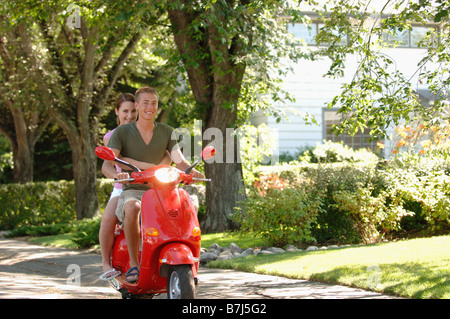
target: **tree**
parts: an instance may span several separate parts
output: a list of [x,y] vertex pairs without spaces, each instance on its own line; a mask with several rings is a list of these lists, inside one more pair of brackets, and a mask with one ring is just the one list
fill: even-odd
[[[94,149],[98,142],[97,133],[99,120],[104,113],[107,100],[127,59],[149,26],[149,21],[158,19],[158,12],[150,10],[149,5],[144,12],[141,1],[122,1],[112,3],[108,1],[81,1],[75,6],[69,1],[61,0],[57,1],[33,1],[8,3],[8,10],[12,16],[11,23],[24,24],[28,33],[35,32],[42,41],[33,45],[27,53],[27,61],[33,69],[37,70],[37,86],[54,100],[48,111],[51,116],[65,132],[72,151],[73,169],[77,202],[76,206],[77,218],[91,217],[97,213],[98,207],[96,184],[96,160]],[[42,60],[46,68],[39,67]],[[134,11],[130,11],[134,5]]]
[[35,70],[30,69],[29,65],[22,63],[26,58],[26,52],[31,46],[29,37],[25,35],[24,24],[11,25],[4,21],[8,19],[4,11],[0,15],[0,28],[2,32],[0,39],[0,54],[2,69],[2,84],[0,88],[0,97],[1,101],[0,108],[0,133],[7,137],[13,154],[14,170],[14,182],[19,183],[33,182],[33,160],[35,145],[50,120],[46,110],[49,100],[45,95],[36,88]]
[[[361,1],[351,2],[338,0],[329,2],[327,12],[322,6],[316,7],[316,11],[322,18],[325,25],[316,37],[318,44],[327,44],[326,48],[316,53],[330,58],[332,62],[327,76],[338,77],[344,75],[346,58],[351,55],[358,57],[360,62],[351,82],[343,84],[342,93],[334,98],[329,107],[339,107],[339,113],[343,115],[341,123],[334,128],[337,133],[347,132],[354,133],[367,127],[371,127],[371,134],[380,137],[387,137],[387,131],[392,124],[398,126],[402,121],[411,122],[419,120],[425,125],[430,126],[440,121],[445,124],[449,120],[448,103],[450,88],[450,78],[448,72],[450,64],[450,49],[449,16],[450,2],[446,0],[428,1],[377,1],[378,7],[373,10],[369,1]],[[425,37],[417,45],[426,50],[426,54],[417,66],[414,82],[395,68],[395,62],[385,53],[386,49],[398,46],[399,42],[388,42],[385,35],[395,35],[412,29],[413,25],[423,25],[429,27]],[[436,99],[431,106],[421,106],[415,86],[418,82],[429,87]],[[348,40],[348,45],[341,45],[340,41],[345,36]]]
[[168,0],[167,7],[175,42],[178,48],[196,103],[197,116],[204,122],[203,132],[217,132],[208,137],[212,140],[203,140],[204,145],[213,143],[219,150],[214,163],[205,165],[205,173],[213,181],[207,185],[206,197],[207,207],[206,217],[202,222],[202,230],[206,232],[219,232],[233,227],[230,217],[238,203],[244,199],[241,163],[237,159],[237,144],[231,132],[249,117],[250,113],[261,107],[262,103],[256,103],[256,99],[249,91],[256,94],[264,92],[263,97],[270,96],[275,99],[280,99],[276,87],[278,72],[283,72],[279,62],[284,58],[299,58],[299,53],[286,37],[285,22],[281,15],[287,12],[299,19],[299,13],[287,6],[288,1],[230,1],[221,0],[194,2],[183,0]]

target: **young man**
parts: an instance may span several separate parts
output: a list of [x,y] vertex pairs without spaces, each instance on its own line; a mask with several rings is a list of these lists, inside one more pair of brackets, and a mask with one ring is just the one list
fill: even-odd
[[[114,132],[109,141],[108,145],[114,152],[116,156],[128,157],[138,161],[154,164],[160,163],[168,150],[173,161],[180,170],[186,170],[189,165],[177,145],[177,141],[171,139],[173,128],[165,124],[154,122],[158,106],[158,94],[153,88],[143,87],[136,91],[135,96],[136,109],[138,114],[138,120],[132,123],[119,126]],[[139,263],[138,256],[140,229],[139,218],[142,197],[145,191],[149,189],[148,185],[126,184],[117,204],[116,215],[123,224],[130,260],[130,268],[127,272],[127,281],[132,283],[137,281],[139,277]],[[119,174],[114,167],[114,161],[105,161],[103,172],[109,178],[124,179],[129,178],[129,173],[123,171]],[[203,174],[195,170],[191,170],[195,177],[204,178]]]

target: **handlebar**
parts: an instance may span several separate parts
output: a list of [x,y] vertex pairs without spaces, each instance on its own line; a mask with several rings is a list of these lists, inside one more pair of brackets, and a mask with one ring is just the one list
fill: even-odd
[[210,182],[211,179],[193,177],[190,173],[193,168],[199,163],[201,159],[206,160],[212,158],[215,154],[215,148],[212,146],[208,146],[203,149],[200,158],[184,172],[178,170],[175,174],[170,175],[168,179],[163,177],[162,180],[156,175],[158,169],[166,170],[172,166],[157,165],[145,171],[141,171],[139,168],[116,157],[116,156],[112,149],[105,146],[100,146],[95,149],[96,155],[105,160],[110,161],[115,161],[128,166],[133,169],[133,171],[130,178],[118,180],[114,179],[115,182],[124,183],[122,182],[141,183],[152,183],[156,180],[156,184],[165,183],[174,184],[172,183],[178,184],[182,182],[189,184],[194,181],[199,182]]
[[[133,182],[137,179],[133,178],[129,178],[127,179],[123,179],[117,180],[119,179],[114,179],[114,181],[118,183],[125,182]],[[192,181],[205,182],[211,182],[211,179],[203,178],[197,178],[193,177],[192,180]]]
[[[212,180],[208,178],[199,178],[195,177],[191,174],[187,174],[173,167],[169,166],[156,166],[144,171],[136,172],[132,172],[130,178],[122,179],[113,179],[117,183],[126,183],[143,184],[160,185],[175,184],[184,183],[188,185],[194,182],[209,182]],[[164,171],[163,175],[158,175],[159,171]],[[168,171],[173,172],[170,174],[164,175],[164,173],[170,172]]]

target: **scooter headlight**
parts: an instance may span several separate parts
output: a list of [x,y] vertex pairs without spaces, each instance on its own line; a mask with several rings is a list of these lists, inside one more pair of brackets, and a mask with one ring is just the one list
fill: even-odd
[[160,182],[165,183],[170,183],[174,182],[178,180],[180,176],[180,174],[178,170],[172,167],[166,167],[158,169],[155,173],[155,176]]

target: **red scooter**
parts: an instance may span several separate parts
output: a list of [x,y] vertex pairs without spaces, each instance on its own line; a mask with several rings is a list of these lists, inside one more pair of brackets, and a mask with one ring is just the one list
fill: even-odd
[[214,156],[216,150],[210,145],[203,150],[200,158],[184,172],[174,167],[163,165],[155,166],[145,171],[140,171],[137,167],[117,158],[112,150],[104,146],[98,146],[95,151],[98,157],[107,160],[119,162],[132,168],[131,178],[123,181],[139,184],[148,184],[152,188],[144,193],[141,204],[139,262],[140,260],[140,274],[137,283],[128,283],[124,274],[129,268],[129,256],[124,231],[118,225],[111,256],[114,269],[121,271],[121,275],[110,281],[114,288],[121,292],[124,299],[137,298],[152,298],[156,294],[167,293],[167,299],[195,299],[201,244],[201,234],[195,206],[188,193],[184,189],[176,187],[181,183],[189,184],[193,182],[210,181],[209,179],[201,179],[195,178],[189,173],[192,169],[202,158],[206,160]]

